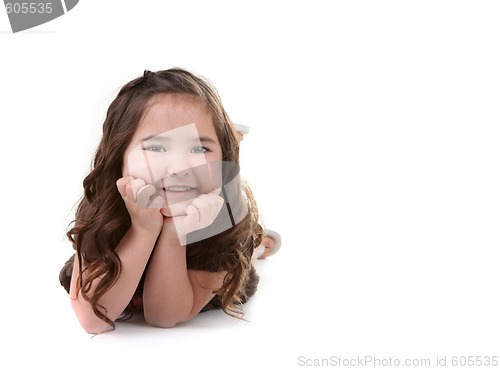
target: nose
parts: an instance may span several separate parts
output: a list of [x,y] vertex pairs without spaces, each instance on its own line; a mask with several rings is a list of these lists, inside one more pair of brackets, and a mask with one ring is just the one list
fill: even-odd
[[177,155],[170,158],[169,162],[166,167],[166,174],[169,176],[179,176],[181,177],[188,176],[191,171],[191,164],[190,164],[187,156],[183,155]]

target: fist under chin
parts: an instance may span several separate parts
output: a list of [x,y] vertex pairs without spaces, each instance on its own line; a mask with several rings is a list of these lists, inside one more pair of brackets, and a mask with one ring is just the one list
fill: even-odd
[[185,211],[187,205],[181,204],[176,204],[165,208],[161,208],[160,212],[166,217],[173,217],[186,216],[187,214]]

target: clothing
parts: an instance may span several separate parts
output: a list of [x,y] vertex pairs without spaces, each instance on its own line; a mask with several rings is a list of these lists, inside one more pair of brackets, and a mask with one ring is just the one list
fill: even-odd
[[[250,270],[244,294],[240,299],[242,303],[246,303],[256,292],[259,280],[259,277],[253,265]],[[59,276],[60,283],[69,294],[75,254],[74,256],[73,254],[67,261],[61,270]],[[129,305],[129,311],[142,311],[142,290],[144,282],[144,276],[143,276],[135,293]],[[207,304],[201,311],[202,312],[212,309],[221,308],[220,296],[216,295]],[[198,268],[199,270],[214,271],[216,266],[210,266],[206,263],[198,263],[191,258],[191,262],[188,258],[188,268],[191,266],[205,267],[205,269]]]

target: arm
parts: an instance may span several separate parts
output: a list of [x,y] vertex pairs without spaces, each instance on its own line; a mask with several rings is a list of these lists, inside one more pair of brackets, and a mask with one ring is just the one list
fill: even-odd
[[[120,242],[115,250],[119,257],[122,265],[121,273],[116,282],[101,298],[98,303],[106,309],[105,313],[111,321],[115,321],[129,303],[137,287],[151,254],[161,229],[163,217],[159,211],[159,200],[155,199],[150,204],[151,208],[146,208],[142,205],[147,203],[143,198],[149,199],[151,195],[147,190],[143,191],[145,183],[140,179],[124,178],[117,181],[117,185],[126,205],[132,220],[132,225]],[[82,297],[77,282],[79,274],[78,257],[75,256],[70,292],[72,306],[83,328],[90,333],[100,333],[111,329],[110,325],[100,319],[95,315],[89,302]],[[93,282],[91,291],[87,295],[92,296],[99,279]],[[137,193],[134,188],[138,189]]]
[[163,327],[171,327],[180,322],[186,321],[197,315],[200,311],[214,296],[213,291],[221,287],[225,276],[224,272],[212,272],[192,270],[187,270],[185,236],[188,232],[205,227],[212,223],[222,207],[223,199],[215,194],[201,196],[193,201],[187,210],[188,215],[183,217],[165,218],[164,226],[150,261],[145,281],[143,297],[145,320],[152,325]]
[[[106,309],[106,314],[111,321],[115,321],[128,305],[137,287],[154,246],[157,237],[153,234],[150,234],[131,228],[125,235],[118,246],[116,250],[121,261],[122,267],[120,275],[116,283],[102,297],[98,302]],[[79,274],[78,257],[76,254],[71,283],[70,294],[72,306],[82,327],[88,332],[94,334],[110,330],[111,326],[107,323],[103,321],[95,315],[89,302],[82,297],[77,285],[77,281]],[[100,279],[98,277],[93,283],[93,289],[88,293],[91,297],[95,287]],[[83,275],[85,278],[85,271]]]

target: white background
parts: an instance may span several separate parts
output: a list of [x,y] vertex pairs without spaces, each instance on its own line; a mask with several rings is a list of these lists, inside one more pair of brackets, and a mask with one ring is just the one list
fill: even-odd
[[[500,200],[500,112],[500,7],[495,1],[251,1],[83,1],[58,20],[12,35],[6,13],[0,10],[1,235],[2,252],[0,273],[3,346],[0,362],[10,362],[9,368],[50,367],[54,369],[82,368],[254,368],[268,365],[283,368],[301,367],[300,355],[312,361],[317,358],[369,356],[385,359],[446,358],[450,368],[453,356],[500,356],[499,242]],[[248,322],[239,322],[215,311],[171,330],[149,328],[139,321],[120,325],[115,332],[92,338],[80,328],[58,279],[59,270],[72,251],[65,234],[98,141],[105,111],[121,85],[142,74],[144,69],[156,70],[180,66],[206,76],[215,84],[233,121],[252,127],[242,146],[242,174],[252,185],[267,226],[283,234],[283,246],[280,253],[259,265],[263,282],[258,295],[245,306]]]

